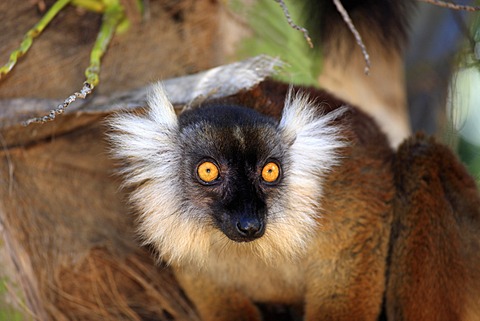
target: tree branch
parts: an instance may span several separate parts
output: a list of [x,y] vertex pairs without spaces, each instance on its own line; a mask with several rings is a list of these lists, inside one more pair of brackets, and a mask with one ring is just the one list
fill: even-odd
[[368,75],[371,67],[370,57],[363,41],[360,34],[354,25],[348,13],[344,7],[343,6],[340,0],[332,0],[335,5],[338,11],[354,36],[357,43],[361,49],[365,62],[366,65],[364,71],[366,75]]
[[480,7],[478,6],[461,5],[448,2],[439,0],[417,0],[420,1],[438,6],[455,10],[469,11],[473,12],[478,11],[480,11]]
[[313,48],[313,44],[309,35],[308,30],[295,24],[291,18],[289,11],[286,5],[283,0],[275,0],[281,7],[289,25],[293,28],[303,33],[305,39],[311,48]]

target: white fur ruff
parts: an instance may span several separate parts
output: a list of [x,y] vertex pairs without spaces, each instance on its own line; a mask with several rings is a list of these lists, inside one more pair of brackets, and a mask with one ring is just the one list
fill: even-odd
[[294,261],[301,258],[305,253],[318,225],[323,178],[339,161],[337,150],[346,145],[340,134],[340,129],[329,123],[342,112],[335,112],[319,117],[313,111],[316,107],[308,98],[300,94],[294,96],[291,89],[286,100],[283,114],[278,126],[286,142],[290,142],[288,155],[289,169],[285,174],[283,187],[286,191],[281,193],[286,199],[271,202],[268,209],[267,228],[264,236],[254,241],[246,243],[237,243],[230,240],[219,230],[213,227],[209,213],[205,213],[183,199],[178,178],[181,151],[178,142],[180,137],[177,117],[161,86],[156,85],[148,103],[149,109],[146,115],[121,114],[114,117],[109,123],[113,130],[110,136],[114,156],[125,161],[126,165],[121,171],[125,178],[125,184],[135,187],[130,199],[139,212],[139,232],[147,243],[153,244],[158,250],[161,259],[176,265],[194,264],[201,266],[215,257],[219,259],[259,258],[265,262]]

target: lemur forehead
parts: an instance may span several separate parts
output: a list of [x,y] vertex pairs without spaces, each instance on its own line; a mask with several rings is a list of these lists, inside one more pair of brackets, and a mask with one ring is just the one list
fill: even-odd
[[182,128],[199,123],[207,123],[215,127],[251,126],[258,125],[267,125],[275,126],[276,122],[272,119],[255,111],[255,110],[241,106],[235,105],[227,105],[217,104],[215,105],[211,105],[201,106],[197,108],[186,111],[179,116],[179,122],[180,128]]
[[283,153],[280,133],[277,129],[277,122],[272,119],[246,107],[227,105],[213,105],[200,107],[185,112],[179,116],[179,124],[184,148],[216,159],[226,158],[236,160],[252,159],[251,154],[259,158],[273,157],[280,158]]

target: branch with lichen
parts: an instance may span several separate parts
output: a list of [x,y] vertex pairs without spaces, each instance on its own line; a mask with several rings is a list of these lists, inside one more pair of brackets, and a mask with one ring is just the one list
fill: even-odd
[[126,16],[122,5],[119,0],[57,0],[36,25],[26,33],[19,47],[10,54],[8,62],[0,68],[0,80],[12,71],[20,58],[26,54],[32,45],[34,39],[40,35],[48,25],[63,8],[69,4],[85,8],[85,9],[103,14],[103,18],[101,26],[94,45],[90,54],[90,62],[85,72],[86,79],[80,91],[73,93],[54,109],[53,109],[46,115],[40,117],[32,118],[24,122],[24,126],[33,123],[43,123],[49,121],[54,120],[56,116],[62,114],[69,105],[79,98],[83,99],[92,92],[99,82],[99,76],[102,56],[104,55],[112,38],[116,31],[126,20]]
[[95,87],[99,82],[99,76],[102,57],[106,51],[116,29],[125,17],[122,6],[118,3],[106,7],[101,27],[90,55],[90,63],[85,72],[86,80],[81,90],[71,95],[54,109],[53,109],[46,115],[39,117],[32,118],[24,122],[25,127],[26,126],[33,123],[43,123],[54,120],[57,115],[63,114],[66,108],[78,98],[84,99],[87,95],[91,93]]

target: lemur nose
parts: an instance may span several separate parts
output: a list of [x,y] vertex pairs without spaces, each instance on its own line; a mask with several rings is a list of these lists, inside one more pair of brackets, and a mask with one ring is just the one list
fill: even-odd
[[263,235],[264,230],[264,226],[262,222],[258,218],[252,217],[247,217],[243,218],[240,218],[237,222],[236,227],[239,234],[245,237],[250,238],[257,238]]

